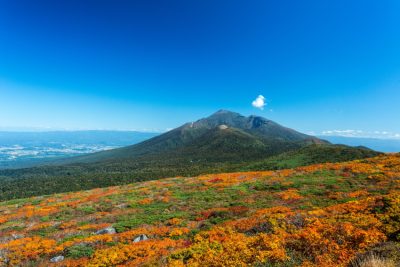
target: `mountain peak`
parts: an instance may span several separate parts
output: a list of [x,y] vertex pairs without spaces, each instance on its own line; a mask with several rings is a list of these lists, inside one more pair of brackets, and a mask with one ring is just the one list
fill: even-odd
[[215,117],[240,117],[248,119],[260,119],[268,121],[269,120],[261,116],[255,115],[250,115],[247,117],[237,112],[232,111],[224,109],[221,109],[217,111],[209,116],[208,118]]
[[317,138],[300,133],[294,130],[280,125],[263,117],[254,115],[246,117],[238,113],[223,109],[221,109],[211,115],[189,124],[186,124],[179,128],[180,130],[185,132],[185,136],[198,136],[205,133],[206,131],[217,128],[220,129],[219,126],[224,125],[229,128],[233,129],[237,129],[256,136],[263,139],[276,140],[292,142],[308,142],[315,139],[317,143],[321,141]]
[[221,109],[217,111],[210,116],[216,115],[229,114],[235,115],[240,114],[229,110],[223,109]]

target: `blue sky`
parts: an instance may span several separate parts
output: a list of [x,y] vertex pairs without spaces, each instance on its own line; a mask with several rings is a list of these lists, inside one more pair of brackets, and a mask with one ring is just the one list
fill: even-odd
[[[31,128],[70,129],[115,129],[164,130],[208,115],[219,109],[228,109],[248,115],[257,114],[304,132],[323,133],[346,131],[351,135],[371,135],[394,136],[400,132],[400,1],[255,1],[185,1],[164,1],[46,0],[3,0],[0,4],[0,129]],[[254,107],[250,104],[259,95],[264,95],[267,104],[263,110]]]

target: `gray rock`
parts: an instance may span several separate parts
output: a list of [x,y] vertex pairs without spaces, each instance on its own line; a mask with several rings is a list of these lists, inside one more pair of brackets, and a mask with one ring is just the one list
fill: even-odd
[[116,233],[116,229],[112,227],[108,227],[97,231],[97,232],[94,233],[98,235],[107,234],[114,234]]
[[19,239],[24,238],[24,235],[20,234],[16,234],[14,233],[10,235],[12,236],[11,237],[15,240]]
[[55,263],[60,262],[64,260],[64,256],[60,255],[59,255],[57,256],[56,256],[50,259],[50,262]]
[[148,237],[144,234],[142,234],[138,236],[132,241],[134,242],[138,242],[148,240]]

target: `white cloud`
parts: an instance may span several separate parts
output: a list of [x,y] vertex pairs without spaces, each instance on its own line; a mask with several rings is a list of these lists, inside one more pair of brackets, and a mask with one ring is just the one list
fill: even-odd
[[356,137],[363,134],[363,132],[359,130],[327,130],[322,132],[322,135],[330,135],[343,136],[352,137]]
[[354,137],[367,138],[389,139],[400,139],[400,133],[396,133],[387,131],[371,131],[353,130],[349,129],[347,130],[330,130],[322,131],[321,135],[330,136]]
[[263,110],[266,105],[266,100],[264,96],[263,95],[259,95],[253,102],[252,100],[252,106],[259,109]]

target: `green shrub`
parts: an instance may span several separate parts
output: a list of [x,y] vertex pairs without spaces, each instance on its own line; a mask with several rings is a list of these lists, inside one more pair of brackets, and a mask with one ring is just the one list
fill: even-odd
[[79,244],[68,248],[66,251],[66,255],[71,258],[76,259],[84,257],[89,257],[94,253],[94,249],[89,245],[85,244]]

